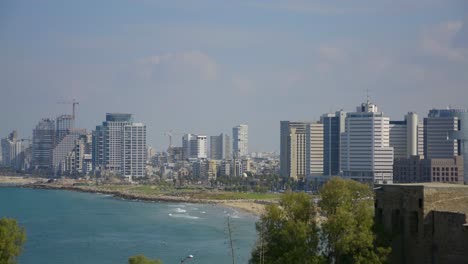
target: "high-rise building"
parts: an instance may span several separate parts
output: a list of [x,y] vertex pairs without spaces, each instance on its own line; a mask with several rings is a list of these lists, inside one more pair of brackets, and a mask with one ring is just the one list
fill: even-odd
[[130,178],[135,177],[145,177],[145,166],[147,157],[146,134],[146,125],[139,123],[133,123],[123,126],[123,155],[122,159],[123,167],[123,175]]
[[211,136],[210,139],[210,158],[216,160],[232,159],[231,158],[231,141],[229,136],[223,133],[218,136]]
[[405,115],[405,121],[390,121],[390,146],[394,148],[394,159],[409,158],[416,155],[423,156],[424,154],[423,148],[424,144],[424,127],[422,122],[418,121],[418,117],[416,113],[411,112]]
[[134,123],[131,114],[123,113],[106,113],[106,120],[93,131],[93,169],[96,171],[109,171],[129,178],[145,176],[143,175],[140,168],[144,168],[146,159],[146,125],[139,123]]
[[305,164],[306,172],[306,176],[322,176],[324,171],[324,129],[323,124],[317,122],[311,123],[306,125],[306,150],[305,155],[306,160]]
[[[425,156],[428,158],[451,158],[458,155],[463,156],[464,164],[468,164],[468,147],[466,143],[468,139],[468,110],[464,109],[433,109],[429,111],[428,117],[424,119],[425,124],[425,128],[424,132],[425,136]],[[468,183],[468,170],[464,169],[464,179],[465,183]]]
[[377,106],[368,101],[357,108],[356,112],[347,114],[345,125],[345,131],[342,135],[341,140],[341,152],[340,157],[343,176],[360,181],[376,183],[392,183],[393,179],[393,149],[389,144],[389,118],[384,116],[383,112],[379,112]]
[[308,176],[315,176],[323,174],[323,124],[316,122],[301,122],[281,121],[280,123],[281,129],[280,134],[280,173],[283,178],[304,179]]
[[207,158],[208,156],[208,149],[207,136],[203,135],[187,134],[185,134],[182,139],[183,155],[185,160],[186,159],[196,159]]
[[62,115],[56,118],[56,134],[57,140],[56,138],[56,143],[59,144],[64,137],[70,133],[70,132],[74,127],[74,119],[72,115]]
[[335,175],[339,175],[340,171],[340,149],[341,135],[345,130],[345,124],[346,112],[342,111],[337,111],[336,113],[328,114],[324,114],[321,118],[321,122],[323,125],[324,132],[323,135],[324,160],[323,158],[324,170],[324,175],[329,176]]
[[235,127],[234,126],[232,130],[233,138],[233,153],[235,158],[239,158],[248,155],[248,125],[247,125],[242,124]]
[[48,170],[52,170],[52,152],[55,146],[56,142],[56,136],[55,121],[52,119],[42,119],[37,125],[33,131],[32,157],[32,167],[35,169]]
[[24,151],[28,146],[23,141],[19,139],[16,131],[12,131],[9,136],[1,140],[1,151],[3,154],[2,165],[18,170],[22,169],[23,165],[24,155],[25,155]]
[[56,145],[52,151],[52,166],[53,172],[55,176],[59,175],[63,171],[65,171],[65,164],[66,158],[69,153],[73,151],[76,145],[76,141],[82,136],[86,134],[86,130],[82,129],[73,129],[68,131],[68,134],[65,135],[60,142]]

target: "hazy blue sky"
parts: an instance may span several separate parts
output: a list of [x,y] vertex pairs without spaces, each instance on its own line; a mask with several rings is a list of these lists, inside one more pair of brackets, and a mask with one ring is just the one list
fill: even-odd
[[167,147],[167,138],[162,134],[168,130],[214,135],[223,132],[231,134],[231,128],[241,122],[249,125],[250,151],[279,150],[279,120],[313,120],[329,110],[352,110],[365,99],[366,89],[370,89],[371,98],[393,119],[402,119],[406,111],[415,111],[425,116],[430,108],[452,106],[468,108],[468,1],[437,0],[275,1],[193,1],[119,0],[105,1],[87,0],[71,1],[1,0],[0,6],[0,137],[5,137],[10,130],[17,129],[22,137],[31,136],[33,128],[41,118],[72,112],[70,106],[55,103],[61,100],[75,98],[79,100],[77,126],[91,129],[104,120],[106,112],[129,112],[134,114],[135,120],[147,123],[148,143],[158,150]]

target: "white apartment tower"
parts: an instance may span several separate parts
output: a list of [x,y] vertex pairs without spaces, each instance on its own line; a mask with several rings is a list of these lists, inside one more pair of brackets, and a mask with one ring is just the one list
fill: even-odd
[[122,163],[123,167],[123,175],[128,178],[137,177],[145,177],[145,167],[147,155],[146,142],[146,125],[139,123],[132,123],[123,127]]
[[187,134],[185,134],[182,139],[183,155],[185,160],[186,159],[196,159],[207,158],[208,156],[208,147],[207,136],[203,135]]
[[242,124],[235,127],[234,126],[232,130],[233,138],[233,150],[234,158],[239,158],[248,155],[248,125],[247,125]]
[[353,113],[348,113],[345,122],[345,131],[342,135],[341,140],[341,169],[344,177],[364,182],[379,183],[393,183],[393,161],[394,157],[393,150],[389,143],[390,134],[389,129],[389,117],[385,117],[383,113],[378,111],[377,106],[368,101],[357,108],[357,111]]

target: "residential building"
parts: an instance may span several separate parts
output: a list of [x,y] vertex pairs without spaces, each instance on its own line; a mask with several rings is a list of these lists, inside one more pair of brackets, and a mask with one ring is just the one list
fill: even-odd
[[22,140],[18,138],[17,131],[12,131],[9,136],[1,140],[1,151],[3,154],[2,165],[9,167],[16,170],[20,170],[23,169],[23,164],[25,156],[24,150],[29,146]]
[[383,185],[375,187],[375,223],[383,228],[386,238],[391,237],[390,241],[391,245],[390,263],[406,264],[467,263],[468,257],[468,225],[467,221],[468,207],[468,186],[438,183],[420,183],[416,184],[403,184]]
[[144,176],[146,156],[146,126],[141,123],[134,123],[131,114],[123,113],[106,113],[106,120],[93,131],[93,150],[92,154],[93,162],[93,169],[96,171],[105,171],[114,173],[132,179],[132,177],[140,177]]
[[208,158],[208,147],[207,136],[203,135],[187,134],[185,134],[182,139],[182,144],[184,159],[195,159]]
[[32,166],[34,169],[38,169],[47,171],[52,170],[52,152],[55,146],[56,142],[56,136],[55,121],[52,119],[42,119],[36,126],[33,132],[32,155]]
[[323,167],[324,175],[329,176],[335,175],[339,175],[340,171],[340,157],[341,135],[345,130],[345,126],[346,112],[341,110],[334,113],[324,114],[321,118],[321,122],[323,125],[324,134],[323,132]]
[[233,136],[233,153],[235,158],[240,158],[245,156],[248,155],[248,125],[242,124],[235,127],[234,126],[232,130]]
[[210,157],[211,159],[220,160],[231,159],[232,154],[231,149],[231,141],[229,136],[223,133],[218,136],[211,136],[210,139]]
[[357,107],[357,111],[352,113],[347,113],[345,124],[345,131],[341,137],[341,151],[340,158],[343,177],[365,182],[374,183],[392,183],[393,179],[393,149],[389,143],[389,118],[379,111],[377,106],[369,101]]
[[73,129],[68,131],[68,134],[65,135],[60,142],[56,145],[52,151],[52,167],[54,176],[58,176],[63,172],[65,171],[65,165],[66,159],[69,153],[73,151],[76,145],[76,141],[82,136],[86,134],[86,130],[82,129]]
[[122,150],[123,154],[122,161],[122,172],[124,176],[131,179],[133,177],[145,177],[145,166],[147,157],[146,132],[146,125],[139,123],[133,123],[123,126],[123,143]]

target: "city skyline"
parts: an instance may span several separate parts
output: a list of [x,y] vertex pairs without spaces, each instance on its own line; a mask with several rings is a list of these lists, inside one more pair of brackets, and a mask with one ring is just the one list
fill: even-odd
[[83,1],[62,5],[60,1],[46,0],[40,4],[33,1],[5,1],[1,2],[0,39],[0,86],[1,136],[16,128],[21,138],[30,137],[35,124],[42,118],[55,118],[61,114],[72,114],[71,106],[56,103],[74,98],[81,103],[77,107],[76,126],[90,130],[99,123],[102,115],[109,112],[128,112],[147,124],[149,145],[161,151],[169,146],[163,132],[171,130],[211,135],[229,133],[234,124],[249,124],[249,151],[279,151],[279,120],[318,120],[324,112],[351,111],[355,103],[363,101],[369,88],[372,99],[391,120],[400,120],[409,111],[418,113],[423,118],[431,108],[442,109],[450,105],[456,108],[467,108],[468,58],[468,7],[466,1],[385,1],[379,4],[368,0],[360,0],[349,4],[332,1],[241,1],[227,4],[214,1],[201,1],[196,4],[173,1],[122,1],[105,2]]

